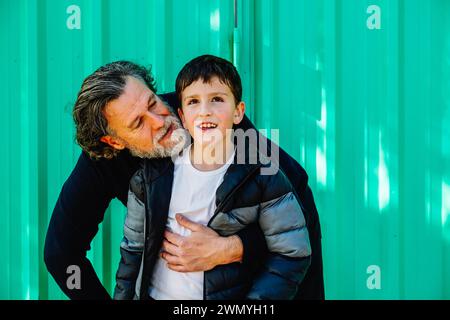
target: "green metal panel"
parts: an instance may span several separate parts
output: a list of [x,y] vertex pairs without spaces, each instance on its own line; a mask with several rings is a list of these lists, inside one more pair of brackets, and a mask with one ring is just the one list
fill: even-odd
[[[450,299],[450,277],[444,272],[450,268],[450,96],[450,3],[445,0],[315,0],[237,0],[237,22],[234,18],[234,1],[205,0],[75,1],[0,0],[0,73],[0,95],[3,99],[0,127],[3,146],[0,161],[0,218],[3,226],[0,243],[4,244],[0,262],[0,299],[61,299],[65,298],[46,270],[42,258],[43,244],[49,219],[61,187],[71,171],[80,152],[75,143],[71,110],[82,80],[100,65],[117,59],[127,59],[152,66],[160,92],[172,91],[177,73],[188,60],[200,54],[212,53],[234,61],[242,75],[247,112],[260,129],[280,129],[280,144],[307,169],[322,223],[325,282],[327,299]],[[115,200],[108,210],[88,256],[106,288],[112,293],[125,209]],[[369,289],[367,269],[375,264],[381,271],[381,289]],[[381,11],[381,29],[370,30],[366,24],[371,15],[369,5],[377,5]],[[67,28],[71,5],[78,5],[81,15],[80,29]]]
[[[450,280],[445,271],[449,269],[450,250],[449,191],[449,73],[450,3],[445,1],[282,1],[256,0],[253,7],[254,67],[254,119],[260,128],[280,128],[280,143],[306,167],[322,221],[324,259],[327,298],[335,299],[450,299]],[[372,13],[368,8],[375,3],[381,9],[381,29],[370,30],[366,24]],[[381,269],[381,289],[370,289],[367,283],[371,276],[370,267],[375,265]]]

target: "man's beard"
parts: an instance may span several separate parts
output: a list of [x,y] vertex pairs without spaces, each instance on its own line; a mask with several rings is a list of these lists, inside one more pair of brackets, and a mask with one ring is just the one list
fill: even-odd
[[[178,118],[174,115],[170,115],[165,118],[164,125],[153,138],[153,144],[152,149],[148,151],[140,150],[130,145],[125,141],[123,141],[126,146],[130,151],[130,153],[134,156],[142,158],[157,158],[172,157],[179,154],[190,142],[190,136],[188,132],[183,128]],[[166,141],[165,147],[158,142],[167,133],[171,126],[173,126],[173,131],[170,138],[170,141]]]

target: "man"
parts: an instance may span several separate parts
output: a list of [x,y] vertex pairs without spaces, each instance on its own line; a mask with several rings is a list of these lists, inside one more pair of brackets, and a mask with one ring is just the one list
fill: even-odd
[[[171,155],[181,138],[176,134],[179,123],[161,97],[172,107],[179,107],[175,94],[157,97],[153,79],[146,69],[129,62],[117,62],[103,66],[85,79],[74,107],[74,117],[77,133],[77,140],[83,151],[73,171],[63,187],[54,209],[47,233],[44,256],[47,268],[65,294],[72,299],[110,299],[109,295],[100,282],[86,254],[102,220],[106,209],[113,198],[117,198],[126,206],[127,192],[130,178],[139,167],[140,158],[157,158]],[[264,236],[257,225],[252,225],[229,237],[221,237],[210,228],[195,223],[182,217],[177,222],[193,232],[190,236],[184,237],[166,232],[176,250],[167,249],[163,256],[169,263],[168,267],[179,272],[207,271],[218,265],[238,261],[250,265],[262,259],[266,249],[260,245],[264,240]],[[317,212],[311,191],[307,185],[307,175],[303,168],[280,148],[280,166],[294,187],[302,203],[311,243],[312,255],[311,265],[297,295],[298,299],[324,299],[320,225]],[[77,265],[81,271],[81,289],[67,289],[67,267]],[[246,129],[254,127],[245,117],[238,128]]]

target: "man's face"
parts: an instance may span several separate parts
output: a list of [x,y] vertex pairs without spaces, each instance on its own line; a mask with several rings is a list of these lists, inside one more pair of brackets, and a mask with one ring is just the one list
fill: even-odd
[[209,83],[205,83],[202,79],[197,80],[183,90],[181,97],[182,101],[182,108],[178,110],[184,126],[188,130],[196,143],[200,141],[205,142],[211,141],[209,136],[222,137],[224,141],[231,137],[231,130],[234,124],[240,123],[244,115],[245,105],[241,101],[237,106],[235,101],[234,96],[228,86],[220,81],[218,77],[213,77]]
[[122,94],[116,99],[109,102],[105,107],[104,114],[108,122],[108,126],[111,131],[111,135],[104,136],[100,140],[119,150],[126,148],[130,150],[133,155],[144,158],[162,157],[171,156],[173,152],[177,152],[184,146],[186,135],[183,130],[179,121],[157,95],[150,90],[143,81],[132,77],[128,77]]

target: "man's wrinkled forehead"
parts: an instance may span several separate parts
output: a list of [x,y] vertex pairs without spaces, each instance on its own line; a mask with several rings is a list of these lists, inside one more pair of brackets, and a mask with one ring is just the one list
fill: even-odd
[[135,112],[143,105],[147,105],[149,101],[155,97],[154,93],[140,80],[133,77],[127,77],[126,84],[122,93],[118,98],[111,101],[105,109],[106,114],[111,117],[128,115]]
[[129,101],[131,107],[137,107],[148,103],[155,95],[142,80],[132,77],[127,77],[126,85],[122,94],[127,101]]

